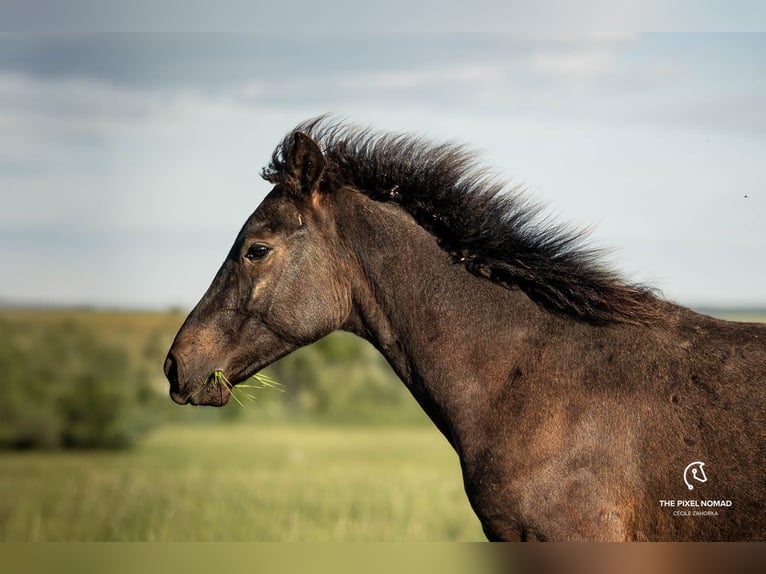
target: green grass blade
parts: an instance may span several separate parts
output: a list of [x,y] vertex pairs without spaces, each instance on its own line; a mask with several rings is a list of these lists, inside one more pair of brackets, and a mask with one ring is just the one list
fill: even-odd
[[253,384],[243,384],[233,385],[224,374],[221,370],[216,370],[202,388],[213,382],[217,385],[222,386],[226,386],[229,390],[232,397],[239,405],[244,407],[244,404],[238,395],[242,395],[246,399],[254,404],[257,403],[255,396],[244,389],[260,389],[269,388],[284,392],[284,386],[269,376],[259,373],[252,376]]

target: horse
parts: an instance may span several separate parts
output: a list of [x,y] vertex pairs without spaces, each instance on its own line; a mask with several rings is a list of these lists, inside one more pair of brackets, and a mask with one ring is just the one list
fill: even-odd
[[[766,459],[766,325],[718,320],[666,300],[654,289],[627,281],[588,244],[584,232],[549,221],[524,192],[492,175],[466,146],[436,142],[406,133],[384,133],[323,116],[300,124],[283,138],[260,175],[274,187],[244,224],[210,286],[180,328],[163,365],[175,403],[221,406],[229,400],[230,388],[210,383],[218,370],[235,386],[290,352],[339,329],[366,339],[380,352],[459,456],[466,495],[489,541],[634,541],[765,540],[763,463]],[[706,482],[697,482],[686,470],[691,463],[705,463]]]

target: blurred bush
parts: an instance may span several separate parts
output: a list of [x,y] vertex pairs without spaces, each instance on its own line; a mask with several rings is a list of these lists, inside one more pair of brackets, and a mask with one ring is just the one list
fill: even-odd
[[0,446],[16,448],[121,448],[129,446],[158,420],[149,407],[157,399],[146,382],[131,365],[125,350],[101,342],[93,331],[68,320],[43,326],[30,323],[0,320]]
[[333,333],[310,346],[298,350],[269,367],[268,372],[286,388],[284,400],[288,411],[295,415],[340,423],[401,424],[427,423],[428,419],[419,406],[379,352],[367,342],[348,333]]
[[250,389],[254,403],[242,396],[242,406],[233,400],[222,409],[181,407],[171,401],[161,365],[185,313],[114,312],[77,309],[0,310],[0,447],[23,448],[126,448],[157,422],[311,422],[369,424],[412,424],[429,423],[425,415],[379,353],[365,341],[347,333],[336,333],[283,358],[265,371],[284,386],[284,394],[271,389]]

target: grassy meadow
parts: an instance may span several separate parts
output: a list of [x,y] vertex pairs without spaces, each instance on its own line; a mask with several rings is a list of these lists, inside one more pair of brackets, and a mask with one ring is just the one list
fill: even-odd
[[[111,396],[127,401],[132,395],[85,395],[81,404],[96,412],[88,430],[99,433],[101,419],[110,414],[127,428],[134,423],[136,409],[149,410],[152,423],[124,448],[74,448],[61,441],[25,442],[0,452],[0,541],[345,541],[482,540],[483,535],[464,495],[458,458],[373,348],[347,333],[334,335],[281,361],[268,372],[285,386],[285,393],[267,389],[256,391],[256,404],[232,402],[221,409],[177,406],[170,401],[162,369],[163,357],[184,317],[184,312],[159,313],[62,309],[0,309],[0,363],[7,376],[0,383],[17,401],[4,409],[22,425],[43,429],[54,415],[60,418],[54,428],[72,423],[71,412],[58,413],[57,388],[90,389],[81,385],[105,374],[102,364],[82,365],[102,356],[92,350],[96,346],[119,351],[117,362],[130,370],[117,381],[101,381],[102,386],[148,385],[154,395],[119,414],[106,410]],[[16,369],[20,357],[38,368],[33,381],[28,371]]]
[[155,431],[131,451],[0,452],[0,539],[7,541],[420,541],[483,540],[482,532],[463,492],[458,459],[444,439],[429,427],[329,427],[317,425],[258,425],[238,424],[167,425]]
[[[155,313],[79,310],[0,310],[0,395],[0,487],[0,541],[468,541],[485,539],[464,495],[458,458],[373,348],[350,335],[335,334],[278,362],[267,371],[285,386],[285,392],[259,390],[255,404],[230,404],[220,409],[175,406],[167,397],[167,384],[161,371],[163,357],[184,317],[184,312]],[[764,312],[712,312],[734,320],[766,321]],[[131,439],[104,444],[91,442],[105,429]]]

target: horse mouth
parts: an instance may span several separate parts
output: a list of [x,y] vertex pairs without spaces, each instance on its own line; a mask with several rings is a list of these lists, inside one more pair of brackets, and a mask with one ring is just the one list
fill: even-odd
[[197,406],[211,406],[220,407],[226,405],[229,401],[231,397],[231,389],[228,385],[215,383],[212,375],[206,381],[197,387],[197,389],[190,392],[183,392],[171,390],[170,395],[171,399],[176,403],[180,405],[184,405],[189,404]]

